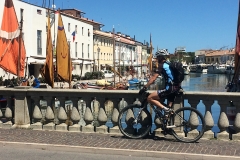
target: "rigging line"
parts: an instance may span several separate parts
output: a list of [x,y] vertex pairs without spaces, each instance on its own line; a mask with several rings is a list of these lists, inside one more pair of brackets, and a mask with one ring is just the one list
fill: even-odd
[[46,5],[46,0],[43,0],[42,8],[43,6],[45,9]]
[[49,0],[48,9],[50,8],[50,0]]

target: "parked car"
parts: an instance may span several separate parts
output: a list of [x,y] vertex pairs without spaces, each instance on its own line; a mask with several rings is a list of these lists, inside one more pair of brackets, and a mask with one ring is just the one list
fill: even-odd
[[110,78],[114,76],[114,73],[112,71],[108,70],[102,70],[103,74],[104,72],[104,77],[106,78]]

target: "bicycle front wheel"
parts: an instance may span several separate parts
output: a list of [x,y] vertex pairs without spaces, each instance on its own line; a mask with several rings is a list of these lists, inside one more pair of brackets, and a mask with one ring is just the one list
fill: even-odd
[[140,105],[136,104],[131,104],[133,105],[129,105],[122,109],[119,114],[118,121],[119,128],[122,134],[127,137],[129,138],[136,139],[142,138],[148,135],[151,129],[152,125],[152,119],[151,115],[147,109],[142,109]]
[[180,141],[189,143],[198,141],[203,135],[206,127],[205,121],[202,115],[199,111],[194,108],[188,107],[184,107],[175,111],[173,115],[171,115],[170,120],[170,127],[171,125],[173,135],[176,139]]

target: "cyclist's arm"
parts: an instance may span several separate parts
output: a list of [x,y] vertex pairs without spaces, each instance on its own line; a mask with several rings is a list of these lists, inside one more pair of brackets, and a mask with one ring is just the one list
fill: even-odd
[[144,87],[148,88],[153,82],[154,84],[155,79],[156,80],[159,75],[158,73],[154,73],[150,78],[148,82]]

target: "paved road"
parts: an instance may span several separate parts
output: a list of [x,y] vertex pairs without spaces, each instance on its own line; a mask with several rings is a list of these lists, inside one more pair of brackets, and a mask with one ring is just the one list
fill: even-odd
[[78,152],[71,152],[71,151],[67,149],[64,152],[63,150],[59,151],[58,149],[48,149],[48,150],[43,146],[39,147],[41,146],[35,147],[37,146],[31,147],[27,147],[22,145],[16,144],[2,144],[2,147],[0,144],[0,154],[1,160],[114,160],[126,160],[124,159],[133,160],[171,160],[166,158],[146,157],[141,157],[129,155],[122,155],[106,154],[102,154],[84,153],[80,151]]
[[135,139],[127,139],[120,135],[103,134],[91,133],[69,132],[49,131],[39,131],[28,129],[0,129],[0,143],[7,144],[21,144],[27,146],[27,147],[38,146],[47,150],[55,148],[58,150],[62,150],[66,151],[66,149],[73,152],[91,153],[98,154],[130,155],[136,155],[144,157],[154,157],[174,159],[216,159],[220,160],[225,159],[240,159],[240,142],[236,141],[230,141],[208,140],[201,139],[198,143],[185,143],[177,142],[176,140],[156,137],[152,137],[145,139],[133,140]]

